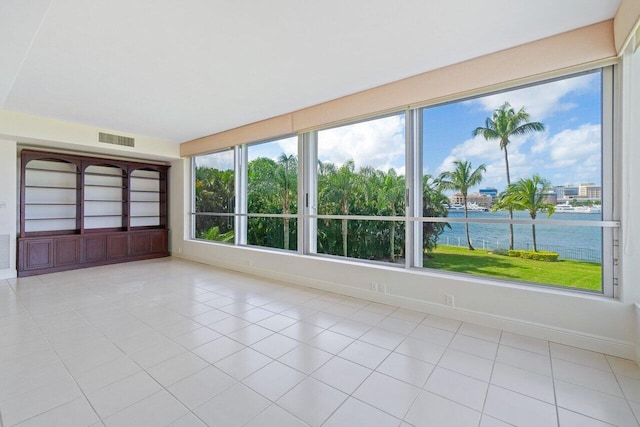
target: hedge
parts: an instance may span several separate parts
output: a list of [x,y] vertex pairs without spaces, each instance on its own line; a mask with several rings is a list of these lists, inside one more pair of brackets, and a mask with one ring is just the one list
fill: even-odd
[[508,250],[508,256],[515,257],[520,257],[520,258],[536,260],[550,262],[554,262],[558,260],[559,254],[555,252],[543,251],[537,251],[537,252],[525,250]]

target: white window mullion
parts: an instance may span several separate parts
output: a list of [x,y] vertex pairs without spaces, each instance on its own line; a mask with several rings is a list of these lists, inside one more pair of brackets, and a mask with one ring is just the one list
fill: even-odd
[[235,158],[235,216],[234,220],[235,230],[234,234],[236,245],[246,245],[247,241],[247,215],[248,209],[247,205],[248,195],[248,177],[247,168],[248,162],[247,145],[235,146],[234,152]]
[[299,243],[302,253],[309,254],[313,254],[317,253],[317,219],[307,217],[310,215],[317,215],[317,164],[318,160],[317,149],[317,131],[304,133],[299,140],[299,166],[302,179],[299,179],[299,194],[300,206],[299,213],[302,213],[301,219],[298,226]]

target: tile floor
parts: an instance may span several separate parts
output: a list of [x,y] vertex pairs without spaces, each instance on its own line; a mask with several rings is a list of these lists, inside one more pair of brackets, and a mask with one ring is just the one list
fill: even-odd
[[640,371],[634,362],[493,329],[326,292],[283,284],[175,259],[163,259],[45,275],[31,278],[0,281],[0,426],[224,426],[526,426],[637,426],[640,418]]

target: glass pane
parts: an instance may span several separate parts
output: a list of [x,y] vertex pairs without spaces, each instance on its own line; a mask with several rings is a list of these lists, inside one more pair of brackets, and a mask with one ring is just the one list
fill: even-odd
[[[602,228],[596,227],[535,225],[535,253],[534,249],[534,230],[531,225],[514,225],[514,233],[519,237],[515,242],[515,253],[509,250],[509,225],[473,223],[468,224],[469,240],[474,250],[469,250],[466,235],[466,225],[461,223],[450,223],[451,228],[446,227],[438,241],[437,246],[429,251],[425,250],[423,263],[424,267],[479,275],[503,279],[522,281],[602,292]],[[425,222],[424,226],[428,231],[437,224]]]
[[234,244],[234,220],[233,216],[218,217],[201,215],[195,215],[195,238],[198,239],[215,241]]
[[388,221],[337,220],[318,219],[318,228],[317,251],[319,253],[362,259],[398,263],[404,263],[405,239],[405,227],[404,222]]
[[195,212],[224,213],[233,213],[235,208],[235,186],[234,159],[233,150],[224,151],[203,156],[195,156]]
[[248,225],[247,244],[251,245],[275,248],[289,250],[297,251],[297,220],[294,218],[248,218]]
[[[446,216],[454,218],[480,218],[574,220],[602,220],[602,72],[598,71],[564,79],[468,100],[422,109],[423,179],[426,202],[424,216]],[[558,251],[563,258],[572,253],[581,254],[581,261],[601,263],[602,254],[602,233],[598,227],[548,227],[540,228],[536,249]],[[482,224],[469,224],[471,246],[476,249],[534,249],[529,226]],[[435,244],[468,247],[465,225],[450,223],[450,227],[426,226],[424,247],[428,252]],[[553,284],[570,287],[571,280],[560,283]],[[528,280],[519,276],[515,272],[514,280]],[[597,289],[602,289],[599,275]],[[473,274],[484,274],[482,268]],[[546,278],[540,283],[550,283]]]
[[[318,215],[329,215],[403,216],[405,212],[405,115],[402,114],[325,130],[318,132]],[[357,241],[367,241],[371,246],[366,249],[357,244],[345,252],[342,240],[341,222],[318,220],[318,252],[365,259],[392,260],[388,243],[389,224],[384,222],[349,221],[349,233],[356,233],[351,237]],[[398,252],[404,252],[404,231],[401,231],[402,239],[399,243]]]

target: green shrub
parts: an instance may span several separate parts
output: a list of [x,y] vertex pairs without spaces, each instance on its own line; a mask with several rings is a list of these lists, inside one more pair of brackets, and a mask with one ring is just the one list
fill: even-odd
[[490,253],[497,255],[507,256],[509,255],[509,251],[506,249],[494,249],[493,251],[492,249]]
[[508,256],[515,257],[520,257],[520,258],[536,260],[548,262],[554,262],[558,260],[559,254],[555,252],[545,251],[537,251],[537,252],[526,250],[508,250]]

